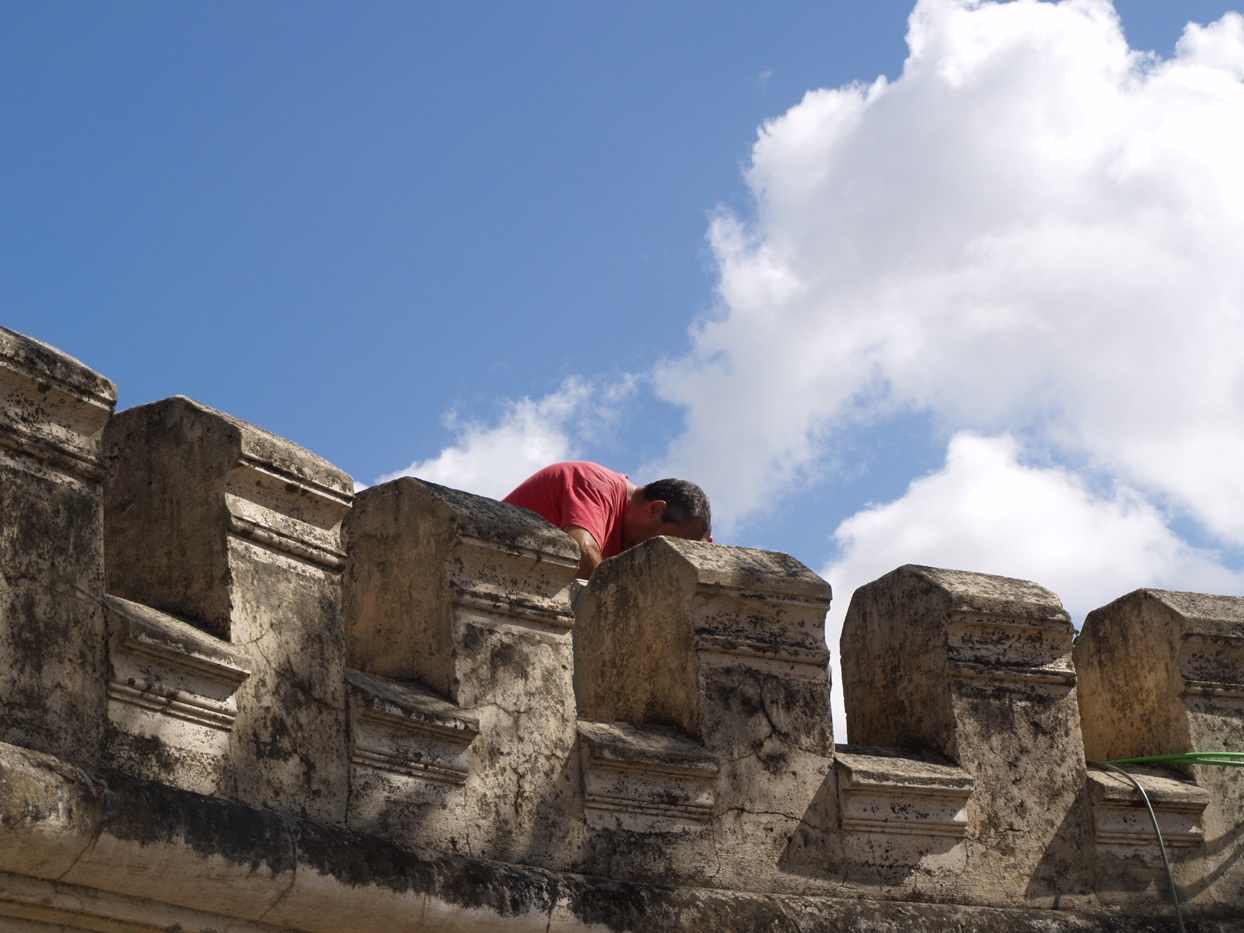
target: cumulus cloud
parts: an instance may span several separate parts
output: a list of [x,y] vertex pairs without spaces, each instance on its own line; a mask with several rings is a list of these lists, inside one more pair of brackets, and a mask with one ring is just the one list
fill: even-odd
[[840,524],[833,536],[840,555],[821,571],[834,584],[835,598],[826,635],[834,655],[836,734],[844,741],[838,646],[843,620],[854,589],[905,563],[958,568],[1035,580],[1058,593],[1077,622],[1090,610],[1142,585],[1216,592],[1238,592],[1244,582],[1240,574],[1224,569],[1214,553],[1191,547],[1169,529],[1165,516],[1131,489],[1118,485],[1105,495],[1093,492],[1081,477],[1062,467],[1025,464],[1022,446],[1011,436],[987,437],[963,431],[951,440],[943,469],[913,481],[901,499],[865,509]]
[[[1232,13],[1208,26],[1190,25],[1169,61],[1131,50],[1108,0],[981,2],[977,0],[920,0],[909,20],[909,56],[898,79],[809,92],[798,105],[762,126],[747,173],[756,211],[745,219],[725,212],[711,224],[710,241],[719,271],[718,312],[694,328],[692,353],[661,365],[655,377],[659,395],[685,409],[686,430],[654,471],[693,476],[710,488],[724,520],[757,512],[779,489],[816,475],[838,429],[905,411],[928,411],[943,430],[1005,434],[1110,476],[1137,492],[1094,506],[1153,529],[1151,558],[1179,562],[1177,550],[1161,550],[1163,518],[1138,496],[1190,515],[1226,543],[1244,540],[1244,148],[1244,18]],[[857,536],[892,512],[869,512],[839,532]],[[1041,474],[1071,495],[1074,476]]]
[[616,386],[599,393],[590,382],[573,378],[565,381],[558,390],[537,400],[526,398],[510,403],[495,424],[469,422],[459,425],[452,415],[448,420],[449,426],[456,429],[456,441],[435,457],[413,463],[405,469],[381,476],[376,482],[384,482],[403,476],[415,476],[432,482],[500,499],[533,472],[550,463],[574,458],[577,449],[575,439],[584,429],[583,421],[591,414],[599,417],[600,407],[590,403],[603,396],[607,403],[620,393]]

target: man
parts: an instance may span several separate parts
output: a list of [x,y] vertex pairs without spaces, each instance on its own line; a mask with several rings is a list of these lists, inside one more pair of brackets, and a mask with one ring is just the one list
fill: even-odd
[[603,560],[646,540],[660,535],[712,542],[709,500],[699,487],[683,480],[665,479],[639,487],[629,481],[628,477],[591,462],[574,461],[553,464],[536,472],[502,500],[532,510],[568,533],[578,543],[581,557],[578,575],[586,580]]

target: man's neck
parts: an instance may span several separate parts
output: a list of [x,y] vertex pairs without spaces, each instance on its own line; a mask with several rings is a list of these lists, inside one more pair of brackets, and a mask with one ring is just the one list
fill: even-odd
[[644,487],[635,484],[628,479],[626,480],[627,490],[627,500],[628,504],[638,504],[643,498],[643,491]]

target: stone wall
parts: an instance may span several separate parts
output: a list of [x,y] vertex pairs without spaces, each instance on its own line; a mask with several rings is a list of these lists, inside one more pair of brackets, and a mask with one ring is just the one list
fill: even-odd
[[[577,550],[571,538],[526,510],[408,477],[354,494],[350,476],[291,442],[180,396],[114,414],[114,385],[52,347],[0,328],[0,932],[116,931],[765,930],[1173,930],[1168,886],[1147,813],[1131,785],[1091,762],[1168,751],[1244,749],[1244,599],[1140,590],[1090,614],[1078,639],[1056,594],[1032,583],[958,571],[903,566],[853,594],[840,647],[850,735],[833,742],[824,625],[831,587],[787,555],[659,537],[604,563],[572,609]],[[1244,790],[1234,770],[1136,768],[1164,831],[1185,911],[1204,930],[1244,930]]]

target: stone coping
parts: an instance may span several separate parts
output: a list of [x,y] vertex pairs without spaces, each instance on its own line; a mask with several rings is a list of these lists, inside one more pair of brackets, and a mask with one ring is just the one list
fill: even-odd
[[1146,589],[1145,594],[1172,609],[1184,618],[1184,633],[1236,643],[1241,642],[1241,633],[1244,629],[1244,597]]
[[251,673],[251,664],[245,653],[230,643],[217,638],[184,619],[120,597],[105,594],[104,603],[110,624],[127,642],[173,652],[236,672],[238,683]]
[[[305,930],[309,933],[372,933],[379,929],[422,931],[486,929],[540,933],[657,933],[661,931],[764,933],[878,933],[900,929],[914,933],[973,930],[1002,933],[1150,933],[1174,929],[1173,919],[1122,915],[750,893],[632,883],[548,871],[401,846],[372,837],[93,768],[79,767],[59,758],[0,743],[0,918],[65,919],[64,900],[75,924],[148,926],[151,918],[161,917],[161,929]],[[1244,920],[1199,920],[1200,933],[1244,933]]]
[[965,798],[974,788],[975,782],[963,769],[949,760],[930,751],[836,744],[835,749],[835,760],[839,768],[845,771],[853,783],[875,785],[896,785],[963,790]]
[[533,511],[497,500],[444,486],[414,477],[402,477],[363,491],[368,496],[377,495],[379,490],[404,486],[419,490],[430,500],[438,500],[455,521],[458,539],[486,547],[495,544],[548,559],[557,559],[576,566],[579,559],[578,547],[569,536]]
[[909,573],[923,578],[948,594],[952,602],[951,612],[1024,620],[1070,623],[1070,619],[1058,596],[1048,589],[1030,581],[987,574],[914,565],[904,565],[892,573]]
[[[1210,793],[1192,779],[1179,775],[1175,769],[1158,766],[1134,765],[1121,766],[1140,783],[1152,805],[1180,806],[1200,810],[1204,809],[1211,801]],[[1122,802],[1142,807],[1143,803],[1133,784],[1122,776],[1089,764],[1087,776],[1094,801]]]
[[36,339],[0,326],[0,359],[23,368],[36,378],[53,384],[62,390],[109,409],[116,404],[118,395],[116,385],[75,358],[52,346]]
[[459,732],[472,737],[479,733],[479,716],[472,711],[464,710],[429,690],[409,682],[401,682],[348,668],[345,672],[346,683],[357,690],[369,707],[403,718]]
[[216,418],[226,423],[236,430],[242,463],[249,463],[274,472],[281,478],[303,487],[307,491],[345,507],[349,507],[354,495],[353,480],[347,473],[323,458],[290,440],[185,396],[178,395],[150,404],[165,406],[182,406],[194,410],[198,415]]
[[715,776],[719,769],[714,756],[701,745],[672,727],[654,726],[640,726],[627,723],[578,720],[578,732],[591,757],[597,760],[671,767]]
[[832,595],[831,585],[792,556],[783,553],[659,536],[650,547],[669,547],[676,551],[695,568],[700,588],[718,588],[726,592],[735,592],[751,597],[783,597],[797,599],[827,609]]

